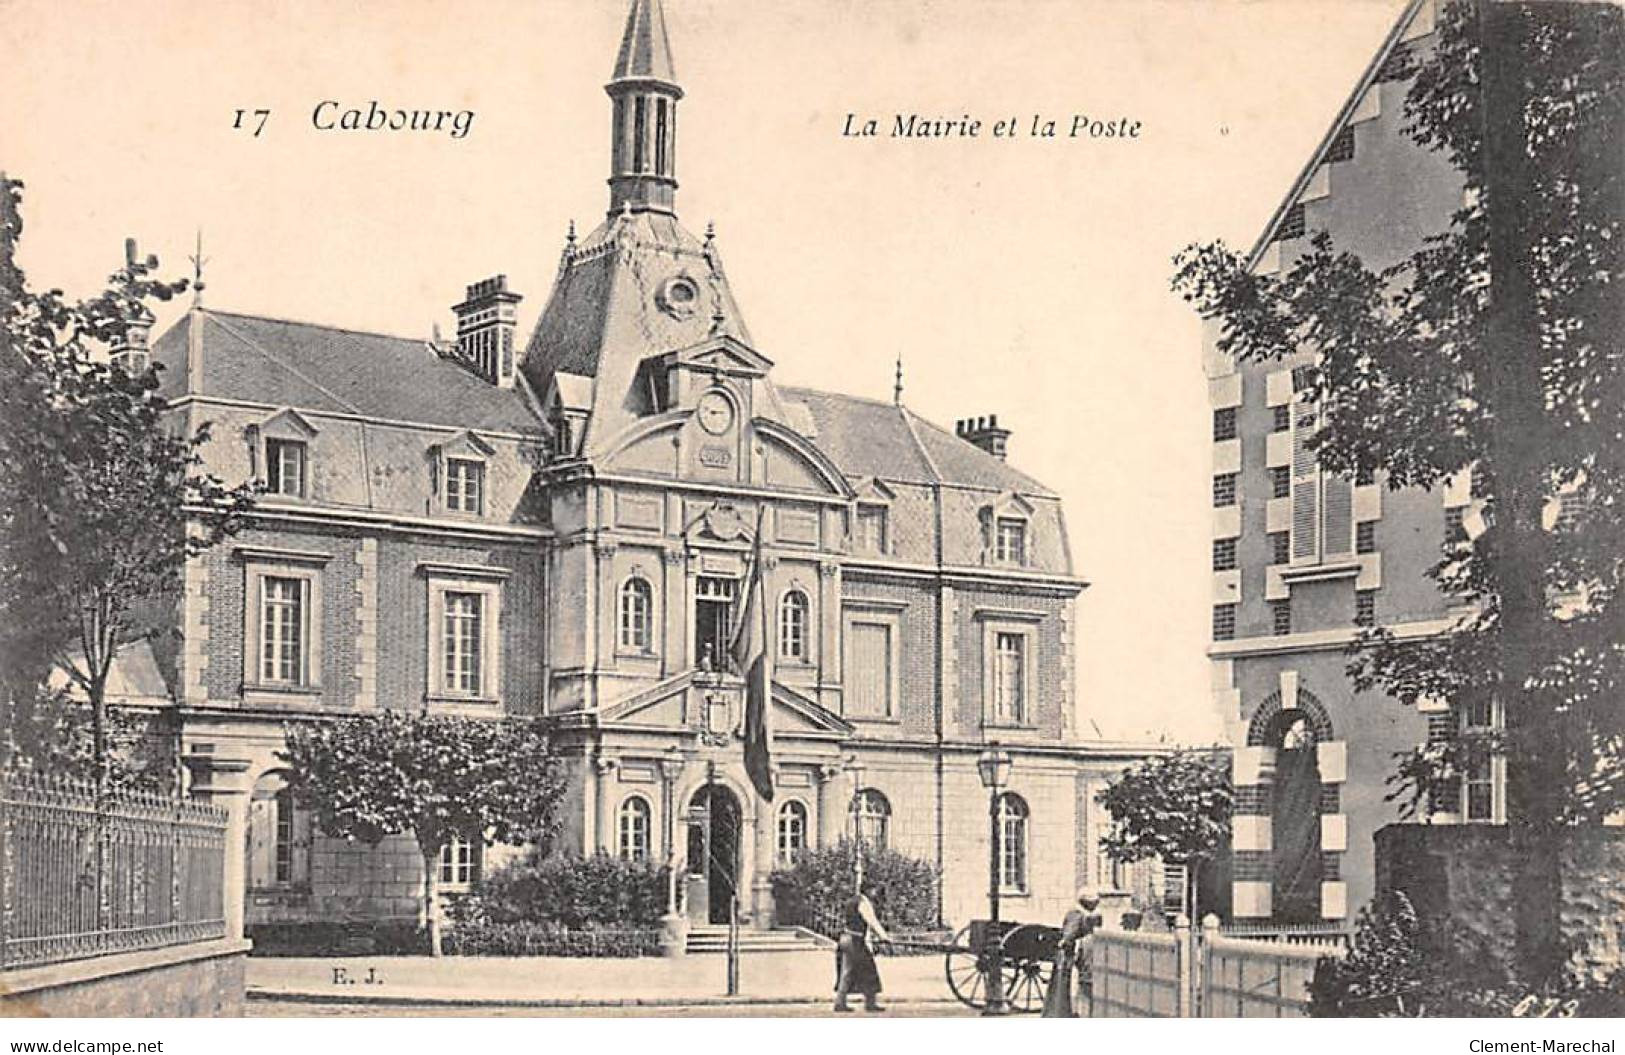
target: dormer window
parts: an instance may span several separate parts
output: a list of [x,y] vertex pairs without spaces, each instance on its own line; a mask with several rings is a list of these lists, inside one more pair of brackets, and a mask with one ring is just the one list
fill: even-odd
[[441,510],[466,516],[485,516],[487,494],[487,468],[496,451],[492,445],[473,432],[465,431],[440,444],[432,446],[429,451],[430,469],[430,494],[435,496]]
[[1026,521],[1015,518],[1000,517],[996,523],[995,555],[997,562],[1022,566],[1026,563]]
[[445,506],[450,511],[479,515],[483,513],[485,465],[480,461],[464,458],[448,458],[446,463],[445,482]]
[[306,494],[306,444],[298,441],[281,439],[266,439],[266,487],[270,494],[303,498]]
[[883,554],[887,552],[888,534],[888,511],[886,507],[875,505],[859,505],[856,510],[854,535],[857,547],[862,553]]

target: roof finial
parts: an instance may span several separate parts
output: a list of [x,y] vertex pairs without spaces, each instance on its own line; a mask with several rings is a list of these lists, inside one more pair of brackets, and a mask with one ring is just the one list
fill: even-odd
[[903,362],[900,353],[896,360],[894,390],[894,404],[902,406],[903,379]]
[[194,307],[201,307],[202,299],[202,293],[205,287],[203,276],[204,267],[209,259],[203,256],[201,228],[198,228],[196,234],[195,253],[189,257],[194,267],[194,276],[192,284],[193,296],[192,303]]
[[708,220],[706,227],[704,240],[707,247],[711,246],[715,239],[715,225],[713,220]]
[[572,217],[569,221],[567,235],[567,246],[571,248],[575,246],[577,239],[576,224]]

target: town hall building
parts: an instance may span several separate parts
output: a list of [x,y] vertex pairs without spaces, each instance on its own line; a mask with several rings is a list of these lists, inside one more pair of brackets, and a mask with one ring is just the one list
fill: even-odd
[[[601,225],[563,245],[556,279],[525,339],[525,298],[500,275],[470,284],[455,308],[455,340],[395,337],[196,306],[151,346],[165,394],[190,427],[213,421],[208,468],[226,480],[259,479],[267,487],[248,529],[187,567],[176,654],[167,657],[193,789],[233,806],[248,850],[238,877],[249,922],[412,917],[418,910],[423,865],[405,836],[371,848],[322,836],[288,793],[279,754],[287,724],[399,707],[460,716],[544,716],[568,768],[561,846],[675,865],[688,912],[695,921],[726,919],[733,897],[751,925],[772,926],[771,870],[852,833],[937,865],[943,918],[957,923],[985,914],[989,882],[990,805],[975,760],[993,742],[1014,756],[1009,786],[998,803],[1005,916],[1055,923],[1081,883],[1124,888],[1129,880],[1096,852],[1105,817],[1093,796],[1142,750],[1082,740],[1075,724],[1076,604],[1081,592],[1058,495],[1005,460],[1009,429],[991,416],[939,428],[901,404],[775,384],[773,359],[795,350],[758,347],[730,287],[717,238],[689,232],[676,214],[679,87],[660,0],[633,0],[611,81],[609,210]],[[758,795],[743,766],[744,682],[728,661],[728,639],[753,551],[759,547],[771,615],[773,800]],[[466,888],[502,854],[473,832],[442,855],[441,882]]]

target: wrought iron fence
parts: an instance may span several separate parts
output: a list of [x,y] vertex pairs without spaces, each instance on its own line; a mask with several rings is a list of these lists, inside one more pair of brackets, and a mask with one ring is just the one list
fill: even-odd
[[151,794],[97,791],[87,784],[36,777],[14,777],[0,781],[0,967],[18,967],[221,938],[226,933],[223,893],[226,815],[222,809]]

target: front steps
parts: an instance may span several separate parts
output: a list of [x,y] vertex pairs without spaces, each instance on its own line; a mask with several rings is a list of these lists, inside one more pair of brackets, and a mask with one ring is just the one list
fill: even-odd
[[[809,932],[798,928],[764,931],[741,927],[739,933],[739,947],[742,954],[817,951],[830,949],[833,944]],[[694,925],[687,935],[686,952],[690,954],[726,954],[728,939],[728,927],[724,925]]]

